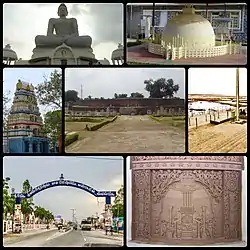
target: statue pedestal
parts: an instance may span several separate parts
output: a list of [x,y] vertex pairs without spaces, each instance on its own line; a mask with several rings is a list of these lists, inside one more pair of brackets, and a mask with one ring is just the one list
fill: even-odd
[[93,52],[92,48],[72,48],[64,44],[61,45],[55,48],[36,48],[33,50],[33,54],[31,60],[28,62],[31,64],[60,65],[64,64],[71,65],[85,65],[94,64],[98,62],[98,61],[93,53]]

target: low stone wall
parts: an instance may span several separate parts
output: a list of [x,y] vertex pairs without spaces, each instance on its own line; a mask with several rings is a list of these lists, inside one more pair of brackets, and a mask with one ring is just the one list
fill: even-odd
[[209,114],[195,115],[197,116],[188,117],[188,127],[191,128],[196,128],[200,126],[209,124],[211,120],[212,121],[218,121],[230,118],[231,116],[231,112],[229,111],[226,111],[222,112],[216,112]]

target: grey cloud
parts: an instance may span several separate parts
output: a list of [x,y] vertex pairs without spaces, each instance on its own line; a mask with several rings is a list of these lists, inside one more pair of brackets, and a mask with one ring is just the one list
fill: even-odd
[[92,24],[93,32],[95,35],[95,46],[100,43],[109,42],[113,42],[117,43],[122,42],[123,44],[123,4],[84,4],[86,5],[80,4],[74,4],[70,10],[71,15],[78,15],[84,13],[92,19],[95,20]]
[[87,15],[88,13],[88,12],[83,5],[84,4],[75,4],[71,6],[72,7],[68,9],[70,10],[68,10],[70,15],[75,16],[81,15],[82,14]]

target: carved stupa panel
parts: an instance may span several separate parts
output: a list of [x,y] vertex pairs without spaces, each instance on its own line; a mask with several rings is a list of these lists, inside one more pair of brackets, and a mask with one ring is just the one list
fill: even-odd
[[132,239],[141,242],[145,242],[173,244],[206,244],[229,241],[241,241],[241,171],[213,170],[177,169],[173,170],[169,169],[132,169]]

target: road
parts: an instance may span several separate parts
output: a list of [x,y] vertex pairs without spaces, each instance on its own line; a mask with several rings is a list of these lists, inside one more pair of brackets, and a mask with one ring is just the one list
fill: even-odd
[[71,153],[132,153],[153,153],[158,152],[173,153],[184,152],[185,148],[185,129],[154,121],[146,115],[144,116],[119,116],[116,121],[105,126],[94,132],[90,133],[89,137],[76,142],[67,147],[66,152]]
[[76,247],[103,246],[101,247],[108,246],[123,246],[123,237],[121,234],[120,236],[114,235],[115,236],[108,235],[106,236],[104,231],[87,231],[75,230],[71,230],[67,232],[52,231],[35,235],[30,236],[17,239],[13,242],[9,241],[8,244],[4,243],[4,247]]

